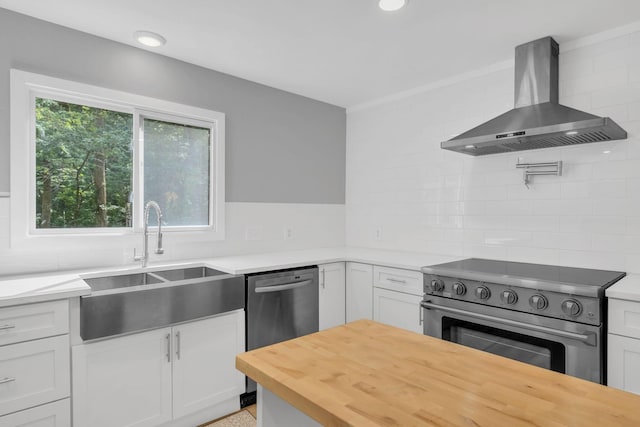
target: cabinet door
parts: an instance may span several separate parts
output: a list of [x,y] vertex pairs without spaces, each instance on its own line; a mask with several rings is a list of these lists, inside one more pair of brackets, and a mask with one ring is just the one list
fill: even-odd
[[243,394],[245,390],[244,375],[235,369],[235,356],[245,350],[244,335],[244,310],[173,327],[173,407],[174,419]]
[[373,319],[372,309],[373,297],[373,265],[348,262],[346,266],[346,321],[349,322],[360,319]]
[[320,273],[319,284],[319,331],[336,326],[341,325],[345,323],[345,262],[338,262],[319,266]]
[[379,288],[374,288],[374,320],[390,325],[416,332],[423,334],[422,313],[420,303],[423,297]]
[[75,426],[108,427],[132,427],[155,426],[172,419],[171,372],[171,327],[87,344],[76,345],[72,349],[73,383],[73,417]]
[[640,394],[640,339],[629,338],[613,334],[608,334],[608,378],[607,385],[637,394]]

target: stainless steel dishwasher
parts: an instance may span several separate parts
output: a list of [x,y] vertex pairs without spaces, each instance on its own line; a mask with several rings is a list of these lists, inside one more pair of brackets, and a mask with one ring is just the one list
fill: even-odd
[[[247,351],[319,331],[319,310],[318,267],[314,266],[264,273],[247,275],[246,311],[247,321]],[[247,377],[247,393],[256,391],[256,383]]]

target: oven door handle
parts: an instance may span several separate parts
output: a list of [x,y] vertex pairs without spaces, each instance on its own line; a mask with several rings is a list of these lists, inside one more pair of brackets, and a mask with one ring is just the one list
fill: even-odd
[[583,334],[559,330],[543,326],[529,324],[482,314],[469,312],[462,310],[448,307],[444,307],[440,305],[434,304],[428,301],[421,302],[421,306],[426,309],[432,309],[455,314],[471,317],[477,319],[484,320],[506,325],[518,327],[524,329],[546,333],[561,337],[581,341],[590,346],[597,346],[597,333],[590,332]]

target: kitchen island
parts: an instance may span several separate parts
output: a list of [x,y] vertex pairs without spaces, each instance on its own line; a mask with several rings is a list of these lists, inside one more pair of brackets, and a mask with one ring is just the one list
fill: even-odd
[[554,426],[599,427],[640,425],[640,396],[543,369],[459,345],[366,320],[362,320],[238,355],[235,367],[259,383],[258,425],[264,427],[282,425],[371,426]]

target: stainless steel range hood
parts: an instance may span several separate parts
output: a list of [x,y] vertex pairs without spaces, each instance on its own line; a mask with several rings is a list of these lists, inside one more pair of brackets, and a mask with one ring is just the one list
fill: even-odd
[[525,150],[623,139],[627,138],[627,132],[609,118],[597,116],[558,104],[558,65],[559,45],[552,37],[547,37],[515,47],[515,108],[447,141],[441,143],[441,148],[475,156]]

